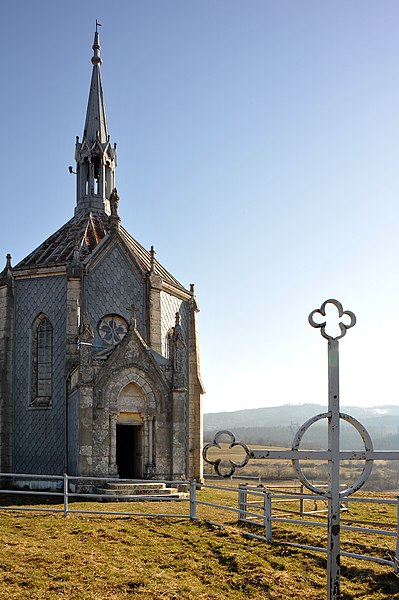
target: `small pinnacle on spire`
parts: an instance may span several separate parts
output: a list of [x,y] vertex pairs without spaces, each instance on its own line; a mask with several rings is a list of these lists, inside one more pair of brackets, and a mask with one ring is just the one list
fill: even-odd
[[80,265],[80,263],[79,241],[78,237],[75,241],[74,246],[72,262],[73,266]]
[[110,206],[111,214],[109,218],[110,226],[111,231],[115,231],[119,229],[120,222],[121,220],[119,216],[118,211],[119,196],[115,187],[113,189],[110,196]]
[[155,254],[156,254],[153,244],[150,249],[150,271],[151,273],[154,271],[155,259]]
[[6,265],[4,268],[0,273],[0,278],[6,277],[9,278],[11,277],[12,266],[11,265],[11,254],[7,254],[6,259]]
[[111,216],[118,216],[118,210],[119,196],[117,190],[117,188],[113,188],[113,189],[110,196],[110,200]]
[[10,274],[12,269],[11,260],[12,258],[10,254],[8,253],[6,256],[6,264],[4,269],[0,274],[1,276],[5,275]]
[[130,321],[130,325],[134,328],[136,328],[136,309],[134,304],[132,302],[131,306],[126,308],[127,311],[131,313]]
[[176,312],[175,317],[175,326],[180,326],[180,313],[178,312]]
[[79,329],[79,341],[90,343],[94,337],[93,329],[87,311],[83,311],[83,313],[81,317],[81,321]]
[[194,287],[195,287],[193,283],[191,284],[190,285],[190,293],[192,294],[196,293],[194,291]]

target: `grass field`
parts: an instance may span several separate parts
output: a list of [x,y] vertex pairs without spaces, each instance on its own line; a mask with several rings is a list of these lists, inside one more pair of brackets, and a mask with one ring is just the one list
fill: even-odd
[[[236,469],[236,474],[242,477],[260,477],[268,479],[291,479],[297,477],[292,466],[291,460],[272,460],[250,459],[247,465],[243,468]],[[375,461],[372,472],[364,488],[368,490],[391,490],[399,488],[399,461]],[[221,448],[209,447],[207,454],[207,458],[213,461],[218,458],[222,460],[221,471],[225,473],[230,470],[229,459],[238,464],[244,459],[245,455],[243,448],[239,445],[230,448],[229,443],[221,442]],[[328,483],[329,469],[327,461],[303,460],[299,462],[305,475],[311,482]],[[346,487],[352,484],[360,475],[364,466],[364,460],[347,460],[340,463],[340,481]],[[204,462],[204,470],[206,476],[214,472],[214,467]],[[267,446],[267,450],[287,450],[287,448],[272,446]],[[254,444],[250,444],[251,450],[263,449],[265,447]]]
[[[136,598],[151,599],[263,599],[322,600],[325,596],[325,555],[244,538],[240,533],[246,529],[258,533],[256,527],[237,527],[235,513],[199,505],[198,516],[227,525],[223,529],[206,524],[203,520],[194,523],[182,518],[143,518],[109,516],[48,514],[1,511],[0,534],[2,551],[0,557],[0,599],[44,599],[65,598],[84,600]],[[399,599],[399,581],[389,567],[352,559],[342,558],[342,600],[359,599],[365,600]],[[342,549],[392,558],[394,539],[343,532]],[[72,503],[73,508],[143,512],[189,512],[187,503],[152,503]],[[288,524],[275,524],[272,537],[277,541],[291,541],[325,546],[325,530]],[[395,523],[395,507],[358,504],[342,517]],[[237,497],[233,491],[205,490],[198,493],[198,499],[237,506]],[[54,500],[41,500],[43,506],[49,508]]]

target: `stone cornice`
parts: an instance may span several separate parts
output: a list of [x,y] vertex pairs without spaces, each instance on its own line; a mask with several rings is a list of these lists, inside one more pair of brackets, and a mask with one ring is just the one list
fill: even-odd
[[67,265],[59,265],[59,266],[35,268],[31,269],[13,270],[13,275],[15,279],[26,279],[44,277],[55,276],[66,275]]
[[184,291],[173,286],[163,281],[162,286],[162,290],[182,300],[189,301],[191,300],[192,296],[189,292],[184,292]]

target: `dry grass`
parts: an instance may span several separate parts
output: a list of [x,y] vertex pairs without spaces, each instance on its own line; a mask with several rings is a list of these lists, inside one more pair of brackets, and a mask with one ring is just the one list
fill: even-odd
[[[268,545],[260,541],[244,538],[236,524],[236,514],[200,505],[197,516],[226,524],[225,529],[181,518],[138,518],[118,516],[71,515],[12,512],[1,511],[0,538],[2,549],[0,564],[0,598],[48,599],[63,598],[86,600],[135,598],[154,599],[293,599],[319,600],[325,597],[325,556],[274,544]],[[399,583],[389,567],[342,558],[342,599],[399,599]],[[138,512],[188,512],[188,503],[75,503],[73,508],[122,510]],[[378,555],[392,558],[392,539],[343,533],[342,549]],[[325,545],[325,530],[309,527],[275,524],[272,535],[276,541],[293,541],[316,545]],[[385,506],[354,505],[345,517],[371,520],[371,511],[374,520],[395,521],[395,507]],[[221,502],[231,506],[237,506],[237,496],[233,491],[207,490],[198,494],[200,500]],[[251,531],[261,533],[256,527],[248,527]],[[51,505],[40,499],[47,508]]]

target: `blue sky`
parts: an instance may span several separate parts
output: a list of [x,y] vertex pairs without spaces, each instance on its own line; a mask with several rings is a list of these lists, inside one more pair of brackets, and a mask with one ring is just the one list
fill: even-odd
[[399,310],[398,245],[399,217],[398,141],[399,137],[399,4],[392,1],[292,1],[182,0],[45,2],[17,2],[3,6],[0,28],[1,110],[3,143],[1,257],[10,252],[15,264],[72,216],[75,200],[74,178],[66,170],[73,161],[75,136],[82,134],[91,70],[90,58],[95,19],[101,21],[102,72],[111,142],[118,142],[117,182],[123,226],[147,248],[154,244],[158,259],[186,286],[194,282],[201,309],[199,320],[203,378],[207,393],[203,401],[206,412],[304,402],[326,402],[326,343],[307,323],[308,313],[332,296],[356,313],[359,322],[341,343],[341,398],[343,405],[397,404]]

